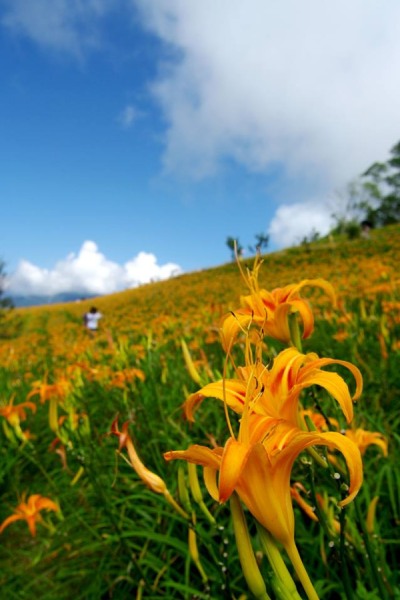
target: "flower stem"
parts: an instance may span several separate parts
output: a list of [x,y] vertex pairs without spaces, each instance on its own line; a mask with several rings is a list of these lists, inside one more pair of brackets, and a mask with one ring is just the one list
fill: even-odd
[[360,527],[365,545],[368,561],[370,567],[371,577],[376,586],[379,591],[380,597],[383,600],[387,599],[389,596],[388,592],[385,587],[375,559],[375,554],[370,542],[368,531],[366,529],[364,521],[364,517],[361,511],[359,503],[357,498],[357,501],[354,501],[354,505],[358,523]]
[[340,511],[340,543],[339,548],[343,577],[343,585],[347,600],[352,600],[353,596],[347,564],[347,560],[345,548],[345,536],[346,516],[345,509],[342,508]]
[[298,320],[298,312],[293,312],[288,314],[288,322],[290,334],[291,342],[294,347],[300,352],[302,352],[302,344],[300,330]]
[[271,600],[266,590],[266,587],[255,558],[243,510],[239,498],[234,491],[230,499],[230,505],[236,542],[243,574],[251,592],[257,600]]
[[189,516],[184,510],[176,501],[170,493],[168,489],[166,489],[163,494],[165,498],[168,502],[180,516],[182,516],[185,520],[189,520]]
[[295,543],[294,540],[285,546],[286,551],[290,559],[309,600],[319,600],[318,594],[317,594],[313,585],[305,568]]
[[273,570],[282,585],[284,589],[280,590],[282,597],[293,600],[301,600],[301,598],[297,591],[297,589],[292,577],[272,536],[266,529],[257,523],[257,529],[260,537],[261,543]]

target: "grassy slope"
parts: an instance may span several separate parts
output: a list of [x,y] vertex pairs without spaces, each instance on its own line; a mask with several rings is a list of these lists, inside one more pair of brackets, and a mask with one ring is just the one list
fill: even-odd
[[[107,318],[107,323],[113,331],[124,332],[128,314],[129,330],[136,327],[141,330],[158,323],[163,315],[178,320],[183,314],[186,320],[195,319],[205,312],[223,312],[237,306],[239,295],[247,291],[236,264],[232,262],[215,268],[187,274],[165,281],[148,284],[141,287],[78,303],[16,309],[16,313],[29,323],[28,330],[44,318],[56,321],[67,312],[71,318],[80,321],[82,315],[94,302]],[[331,282],[339,295],[352,297],[375,293],[379,287],[395,281],[400,257],[400,224],[373,231],[370,240],[327,241],[289,249],[264,256],[264,264],[260,273],[260,285],[270,289],[309,278],[323,277]],[[245,260],[242,264],[251,266],[252,260]]]

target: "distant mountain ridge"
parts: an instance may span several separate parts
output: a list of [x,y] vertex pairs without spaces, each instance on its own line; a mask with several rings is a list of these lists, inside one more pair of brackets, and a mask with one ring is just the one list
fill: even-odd
[[15,307],[24,307],[45,305],[72,302],[76,302],[93,298],[99,296],[83,294],[76,292],[68,292],[64,293],[60,293],[52,296],[36,295],[10,295],[10,297],[13,302]]

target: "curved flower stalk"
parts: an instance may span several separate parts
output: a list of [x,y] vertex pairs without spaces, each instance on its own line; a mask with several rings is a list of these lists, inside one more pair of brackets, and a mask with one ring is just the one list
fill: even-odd
[[118,425],[118,415],[112,423],[110,433],[116,435],[119,439],[119,453],[124,447],[128,451],[129,463],[146,486],[154,492],[163,495],[172,507],[182,516],[186,519],[190,518],[185,511],[178,504],[172,496],[168,489],[164,480],[145,466],[137,454],[133,441],[129,434],[128,430],[129,422],[124,423],[120,432]]
[[[198,344],[192,340],[189,346],[183,338],[181,338],[181,348],[186,368],[193,381],[199,385],[202,385],[205,380],[213,376],[213,374],[204,351]],[[192,355],[193,349],[198,356],[195,360]]]
[[[242,414],[247,404],[253,413],[279,419],[283,419],[299,426],[303,423],[299,415],[299,399],[301,391],[313,385],[318,385],[326,390],[338,401],[348,423],[353,419],[353,401],[360,397],[362,390],[362,378],[359,370],[349,362],[327,358],[319,358],[315,353],[303,354],[299,352],[294,348],[289,348],[279,353],[270,369],[265,366],[260,362],[237,368],[237,379],[222,380],[206,385],[197,392],[189,396],[184,404],[185,416],[193,422],[195,411],[206,397],[218,398],[237,413]],[[345,367],[353,374],[356,384],[355,394],[351,397],[347,384],[337,373],[322,370],[322,367],[337,364]]]
[[224,318],[221,329],[222,343],[225,351],[229,351],[236,339],[239,331],[247,331],[252,324],[259,326],[263,335],[269,336],[283,342],[290,342],[291,338],[288,321],[288,315],[295,312],[299,313],[303,326],[303,339],[307,338],[312,334],[314,327],[314,317],[310,306],[307,300],[301,297],[301,289],[308,286],[318,287],[322,289],[330,299],[333,305],[336,305],[336,297],[332,285],[323,279],[306,279],[297,284],[291,284],[281,288],[276,288],[270,292],[259,288],[258,279],[258,273],[262,262],[256,261],[252,273],[242,274],[250,291],[249,295],[240,297],[241,307]]
[[377,505],[379,500],[379,496],[374,496],[369,505],[368,508],[366,523],[366,527],[367,531],[370,535],[374,533],[375,529],[375,518]]
[[201,385],[201,377],[199,372],[193,360],[190,352],[185,340],[181,337],[181,346],[186,367],[192,379],[199,385]]
[[13,522],[20,520],[26,520],[30,532],[33,537],[36,535],[36,524],[42,522],[42,518],[40,514],[41,510],[51,510],[57,512],[60,510],[59,506],[53,501],[38,494],[34,494],[29,497],[27,501],[25,501],[25,495],[22,500],[22,501],[15,509],[13,514],[6,518],[0,526],[0,533]]

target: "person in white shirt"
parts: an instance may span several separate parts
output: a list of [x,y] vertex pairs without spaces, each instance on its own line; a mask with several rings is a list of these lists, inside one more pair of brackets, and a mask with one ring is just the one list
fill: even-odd
[[93,306],[90,309],[84,316],[84,322],[85,326],[88,330],[92,332],[97,331],[98,327],[98,323],[101,318],[102,318],[102,314],[99,312],[97,308]]

